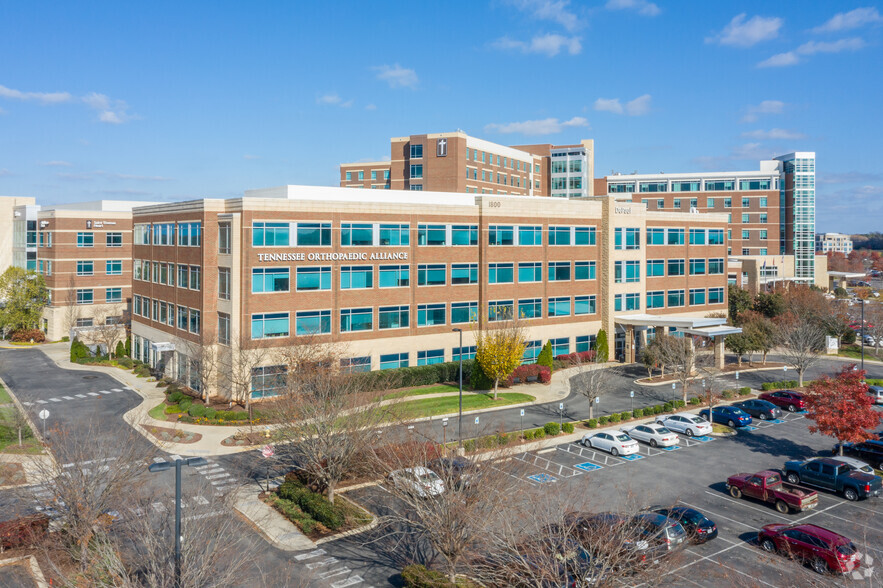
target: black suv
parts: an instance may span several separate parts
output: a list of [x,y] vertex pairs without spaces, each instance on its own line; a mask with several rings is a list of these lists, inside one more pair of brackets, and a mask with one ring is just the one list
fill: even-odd
[[[864,442],[856,444],[848,443],[843,443],[843,450],[844,454],[862,459],[878,470],[883,469],[883,441],[879,440],[869,440]],[[833,451],[835,455],[839,453],[839,447],[835,447]]]

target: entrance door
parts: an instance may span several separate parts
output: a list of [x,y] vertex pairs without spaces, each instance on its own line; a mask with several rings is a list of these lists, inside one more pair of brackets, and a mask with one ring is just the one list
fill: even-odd
[[614,353],[614,357],[616,361],[623,362],[625,357],[625,333],[615,333]]

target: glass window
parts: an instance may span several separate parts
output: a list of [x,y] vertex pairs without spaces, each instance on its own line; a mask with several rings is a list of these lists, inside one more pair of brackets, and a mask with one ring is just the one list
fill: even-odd
[[571,265],[569,261],[555,261],[548,263],[548,277],[549,281],[569,281],[571,278]]
[[768,205],[768,198],[765,196],[759,198],[759,206],[762,208],[766,208]]
[[346,332],[369,331],[373,329],[373,310],[370,308],[358,308],[354,309],[340,309],[340,332]]
[[371,179],[372,181],[376,181],[377,179],[377,171],[375,170],[371,170]]
[[647,228],[647,245],[664,245],[666,241],[665,240],[665,229],[661,228]]
[[256,247],[261,246],[289,246],[290,236],[290,232],[289,223],[255,222],[252,228],[252,245]]
[[665,306],[665,291],[649,291],[646,296],[647,300],[646,307],[647,309],[664,308]]
[[740,190],[770,190],[770,179],[750,179],[748,180],[740,180]]
[[549,245],[571,245],[571,227],[556,227],[550,226],[548,230],[549,234]]
[[582,227],[578,226],[574,228],[574,245],[596,245],[596,227]]
[[597,338],[593,335],[586,335],[584,336],[576,336],[576,352],[579,353],[588,351],[595,347],[595,340]]
[[707,208],[712,209],[715,207],[715,198],[711,197],[710,197],[708,198],[707,199]]
[[684,229],[667,229],[667,245],[684,245]]
[[669,290],[667,294],[667,307],[680,307],[684,306],[684,290]]
[[670,276],[681,276],[685,274],[685,259],[669,259],[667,264],[668,268],[667,274]]
[[514,263],[488,263],[488,280],[490,284],[509,283],[514,283]]
[[288,292],[290,289],[290,272],[289,268],[252,268],[252,293]]
[[386,288],[407,287],[410,283],[409,277],[410,271],[410,266],[406,265],[381,265],[379,268],[379,288]]
[[766,224],[768,222],[768,218],[767,213],[761,213],[757,216],[759,217],[759,221],[758,222],[762,224]]
[[639,192],[667,192],[668,187],[667,182],[639,182]]
[[201,272],[199,266],[189,266],[189,288],[193,290],[200,290],[201,278]]
[[436,349],[434,350],[418,351],[418,357],[417,366],[437,364],[444,362],[444,349]]
[[373,266],[341,266],[340,271],[340,289],[366,289],[373,288]]
[[743,213],[741,219],[742,217],[742,223],[745,224],[750,222],[750,217],[748,213]]
[[106,275],[122,275],[122,260],[106,260]]
[[551,339],[553,356],[565,355],[569,354],[569,338],[566,337],[562,338]]
[[438,225],[418,224],[418,245],[425,246],[442,246],[446,245],[446,225]]
[[526,319],[542,318],[542,298],[532,298],[530,299],[520,299],[518,302],[518,314],[519,318]]
[[[251,318],[251,335],[252,339],[258,339],[280,337],[287,337],[289,334],[289,313],[277,313],[253,314]],[[178,307],[179,311],[179,323],[181,314],[182,307]]]
[[106,234],[106,247],[122,247],[122,232],[110,232]]
[[512,320],[513,316],[513,300],[503,300],[499,301],[490,301],[488,304],[488,321]]
[[720,245],[724,244],[724,229],[708,229],[708,245]]
[[621,193],[635,193],[635,185],[634,181],[629,183],[608,183],[608,194]]
[[741,231],[742,237],[742,239],[746,239],[744,240],[750,239],[750,234],[749,230],[746,229]]
[[542,282],[542,262],[520,262],[518,265],[518,281],[522,283],[537,282]]
[[478,229],[477,225],[452,225],[452,245],[457,246],[476,246],[478,243]]
[[510,225],[490,225],[488,229],[489,245],[514,245],[514,228]]
[[340,360],[341,369],[345,372],[350,373],[354,373],[369,372],[371,369],[371,360],[370,356],[364,356],[362,357],[345,358]]
[[724,289],[721,287],[714,288],[708,288],[708,304],[720,304],[724,302]]
[[301,247],[306,246],[331,246],[331,223],[297,223],[296,230],[297,245]]
[[379,234],[379,244],[382,246],[405,246],[409,245],[409,224],[381,224]]
[[518,226],[519,245],[524,246],[529,246],[542,245],[542,226]]
[[417,315],[418,326],[433,326],[446,324],[446,305],[443,303],[438,303],[434,304],[418,304]]
[[191,223],[180,223],[178,226],[178,246],[200,246],[201,242],[201,223],[197,222]]
[[218,295],[220,299],[226,300],[230,300],[231,277],[230,268],[218,268]]
[[394,306],[380,307],[378,317],[378,328],[382,330],[389,329],[405,328],[409,326],[409,318],[410,308],[407,304],[402,306]]
[[301,291],[331,290],[331,266],[325,266],[323,267],[298,267],[296,270],[296,290]]
[[680,192],[699,191],[701,182],[699,181],[672,181],[672,192]]
[[478,302],[451,302],[451,323],[454,324],[470,323],[478,320]]
[[570,316],[571,312],[571,297],[550,297],[548,300],[548,316],[551,317]]
[[766,240],[768,237],[768,233],[767,229],[761,229],[759,232],[759,238],[762,240]]
[[379,369],[383,370],[388,369],[394,369],[409,366],[409,355],[406,351],[405,353],[385,354],[380,356],[380,364]]
[[708,260],[708,275],[719,275],[723,274],[725,270],[724,259],[722,258],[713,258]]
[[359,181],[363,181],[364,179],[364,172],[365,171],[362,170],[358,171],[358,179]]
[[615,249],[635,250],[640,248],[640,228],[614,228],[615,245]]
[[423,176],[423,164],[410,164],[410,179],[421,179]]
[[689,294],[689,305],[704,305],[705,303],[706,293],[705,289],[690,289]]
[[523,356],[522,363],[535,363],[536,360],[543,347],[541,340],[535,340],[531,341],[526,341],[525,350]]
[[443,264],[420,264],[418,267],[418,286],[431,286],[446,285],[446,266]]
[[122,290],[118,287],[113,288],[105,288],[105,295],[106,303],[120,303],[122,300]]
[[341,223],[341,246],[373,246],[373,225],[369,223]]
[[706,231],[703,229],[690,229],[689,236],[689,241],[691,245],[702,245],[706,244]]
[[673,201],[673,208],[676,209],[680,209],[681,207],[681,199],[677,198],[676,197]]
[[351,181],[352,179],[352,172],[348,171],[345,173],[346,181]]
[[282,365],[264,366],[251,369],[251,389],[250,394],[252,398],[259,398],[275,396],[283,392],[286,387],[287,366]]
[[690,275],[705,275],[706,271],[706,259],[690,259]]
[[462,352],[462,358],[464,361],[467,360],[474,359],[476,354],[476,346],[464,346],[463,348],[457,347],[452,348],[452,361],[457,362],[460,360],[460,356]]
[[410,158],[423,158],[423,144],[410,144]]
[[647,260],[647,277],[660,277],[665,275],[665,260],[661,259],[654,259],[650,260]]
[[90,232],[77,232],[77,247],[94,247],[94,233]]
[[93,276],[94,263],[90,260],[91,261],[77,261],[77,276]]
[[218,343],[222,345],[230,345],[230,316],[229,314],[218,312]]
[[596,279],[596,261],[576,261],[574,264],[574,280],[592,280]]
[[188,308],[181,306],[177,306],[177,326],[179,330],[187,331],[188,321]]
[[735,182],[732,180],[715,180],[711,181],[705,181],[705,191],[730,191],[735,189]]
[[596,295],[585,295],[583,296],[574,296],[574,315],[579,315],[596,314]]

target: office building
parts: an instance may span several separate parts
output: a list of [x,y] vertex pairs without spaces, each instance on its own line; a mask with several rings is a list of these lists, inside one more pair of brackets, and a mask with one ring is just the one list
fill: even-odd
[[850,235],[838,233],[821,233],[816,235],[816,252],[823,253],[834,252],[841,253],[848,256],[853,250],[853,242]]

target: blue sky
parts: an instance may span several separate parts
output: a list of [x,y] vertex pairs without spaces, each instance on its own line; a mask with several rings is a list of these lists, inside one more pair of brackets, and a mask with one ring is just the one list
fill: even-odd
[[169,200],[240,195],[246,189],[288,184],[337,185],[338,162],[389,157],[389,137],[461,129],[478,137],[505,144],[596,140],[596,175],[618,172],[699,171],[756,169],[758,159],[798,150],[817,151],[817,229],[856,232],[883,230],[883,143],[881,139],[883,9],[872,2],[714,2],[626,0],[493,0],[489,2],[445,2],[3,2],[0,6],[0,194],[33,196],[46,204],[103,198]]

